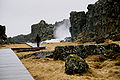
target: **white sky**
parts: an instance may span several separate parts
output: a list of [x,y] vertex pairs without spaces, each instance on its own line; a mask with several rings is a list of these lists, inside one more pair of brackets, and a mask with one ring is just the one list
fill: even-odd
[[27,34],[31,32],[31,25],[40,22],[40,20],[44,20],[48,23],[52,23],[52,24],[56,22],[56,21],[60,21],[64,19],[68,19],[70,15],[68,14],[72,11],[87,11],[87,5],[91,3],[94,3],[98,0],[0,0],[0,24],[5,25],[7,29],[7,31],[6,31],[8,36],[14,36],[20,34]]

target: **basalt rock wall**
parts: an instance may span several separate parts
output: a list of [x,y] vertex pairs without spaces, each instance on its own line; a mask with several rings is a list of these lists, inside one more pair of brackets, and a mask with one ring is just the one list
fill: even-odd
[[52,39],[55,38],[53,36],[54,26],[52,24],[48,24],[43,20],[42,20],[37,24],[33,24],[31,27],[31,33],[26,35],[20,34],[22,35],[15,36],[12,38],[7,38],[9,39],[5,42],[8,43],[19,43],[32,42],[37,42],[35,41],[37,34],[38,34],[41,39],[41,41]]
[[59,46],[55,47],[55,50],[53,54],[53,58],[56,60],[65,60],[67,56],[71,54],[75,54],[83,58],[85,58],[89,55],[103,55],[107,53],[106,49],[105,49],[104,45],[100,45],[92,44],[86,45],[82,44],[84,45],[78,45],[72,46],[74,45],[70,46]]
[[30,40],[31,42],[35,42],[35,39],[37,35],[38,34],[41,39],[41,41],[52,39],[54,39],[54,33],[53,35],[54,31],[54,26],[52,24],[48,24],[43,20],[41,20],[40,23],[32,25],[31,28]]
[[5,42],[8,43],[14,43],[12,44],[16,43],[19,44],[27,42],[29,42],[30,38],[30,34],[26,35],[20,34],[22,35],[15,36],[11,38],[10,36]]
[[1,25],[0,26],[0,43],[1,45],[4,41],[5,39],[6,41],[7,37],[5,33],[6,29],[6,27]]
[[[66,34],[68,36],[67,37],[72,36],[69,34],[67,34],[67,32],[64,32],[68,30],[66,29],[69,29],[70,25],[70,21],[67,19],[62,20],[64,21],[57,22],[54,24],[48,24],[43,20],[42,20],[38,23],[37,24],[33,24],[31,27],[31,33],[27,35],[23,35],[23,34],[16,36],[12,38],[7,38],[9,39],[5,42],[8,43],[18,43],[33,42],[37,42],[35,41],[37,34],[38,34],[41,39],[41,41],[50,40],[51,39],[58,38],[62,36],[62,37],[66,37]],[[64,31],[62,34],[61,29],[65,29]],[[58,27],[59,28],[62,27],[59,31]],[[65,35],[64,33],[66,33]],[[59,35],[56,35],[57,34]]]
[[77,40],[77,38],[81,41],[96,41],[96,39],[106,38],[110,38],[108,37],[113,34],[116,34],[120,33],[120,0],[99,0],[94,4],[92,4],[88,5],[87,10],[88,8],[88,12],[84,13],[85,12],[71,12],[70,16],[71,26],[70,30],[73,38],[74,36]]
[[72,37],[75,37],[73,38],[77,37],[77,36],[81,31],[82,33],[82,28],[85,26],[86,22],[86,15],[84,11],[82,12],[78,12],[72,11],[70,14],[70,19],[71,25],[70,30]]

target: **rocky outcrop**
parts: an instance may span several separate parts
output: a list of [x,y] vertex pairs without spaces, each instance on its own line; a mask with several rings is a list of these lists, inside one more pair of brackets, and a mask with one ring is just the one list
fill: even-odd
[[53,31],[54,27],[52,24],[48,24],[43,20],[41,20],[40,23],[32,25],[31,28],[30,40],[31,42],[35,42],[35,39],[38,33],[39,37],[40,35],[41,41],[52,39],[54,39],[54,34],[53,36],[54,29]]
[[12,38],[10,36],[7,40],[7,41],[4,42],[9,43],[14,43],[12,44],[16,43],[19,44],[27,42],[29,42],[30,38],[30,34],[26,35],[21,35],[23,34],[16,36]]
[[106,49],[105,49],[104,45],[90,44],[87,45],[83,44],[84,45],[79,45],[75,46],[77,45],[73,46],[59,46],[55,47],[55,50],[53,54],[53,58],[56,60],[65,60],[67,56],[71,54],[75,54],[81,57],[81,58],[85,58],[89,55],[103,55],[107,53]]
[[110,44],[108,44],[104,46],[105,48],[106,49],[110,51],[114,51],[115,52],[120,53],[120,46],[118,44],[112,43]]
[[81,74],[88,70],[88,65],[85,61],[85,60],[80,57],[76,55],[71,55],[73,54],[69,55],[66,59],[65,64],[65,72],[68,74],[74,74],[78,73]]
[[81,31],[82,33],[82,28],[85,26],[86,22],[86,16],[85,12],[76,12],[74,11],[70,13],[70,20],[71,24],[70,31],[73,38],[77,37],[77,36]]
[[110,39],[114,41],[120,41],[120,33],[115,33],[111,35],[107,38]]
[[48,24],[43,20],[41,20],[40,23],[32,25],[31,28],[31,33],[27,35],[21,35],[23,34],[13,37],[12,39],[11,37],[7,39],[9,40],[6,41],[6,43],[20,43],[31,42],[35,42],[35,39],[38,33],[39,37],[40,35],[41,41],[52,39],[54,38],[53,34],[54,30],[54,26],[52,24]]
[[[118,40],[120,40],[120,21],[120,1],[118,0],[99,0],[94,4],[92,4],[88,5],[87,10],[88,8],[88,12],[85,13],[84,11],[80,12],[78,12],[72,11],[70,14],[70,21],[71,25],[70,30],[72,36],[72,40],[77,40],[83,42],[89,42],[96,41],[98,43],[104,42],[105,39]],[[59,38],[59,37],[55,35],[57,34],[65,38],[66,37],[71,37],[69,36],[65,36],[66,34],[66,32],[64,32],[64,33],[56,29],[61,28],[64,30],[66,29],[65,27],[63,28],[60,26],[70,26],[69,24],[69,20],[64,20],[60,22],[56,22],[54,25],[50,24],[48,24],[43,20],[41,20],[40,23],[32,25],[31,27],[31,31],[30,35],[26,35],[28,40],[26,40],[26,37],[22,36],[24,35],[19,36],[23,39],[17,39],[21,41],[18,42],[25,41],[35,42],[36,35],[39,34],[40,38],[41,36],[41,41],[49,40],[50,39]],[[14,36],[15,40],[17,37],[15,38]],[[69,33],[67,34],[69,35]],[[29,40],[28,38],[29,37]]]
[[[20,43],[31,42],[35,42],[35,39],[37,35],[38,34],[41,39],[41,41],[49,40],[57,38],[58,39],[64,39],[66,37],[72,37],[71,36],[71,35],[69,31],[69,27],[71,26],[70,23],[71,22],[67,19],[62,20],[64,21],[57,22],[54,24],[48,24],[43,20],[42,20],[37,24],[33,24],[31,27],[31,33],[27,35],[19,35],[12,38],[10,38],[5,42],[8,43]],[[70,40],[70,38],[69,39],[69,40],[67,38],[66,41],[71,41]]]
[[66,37],[64,40],[64,42],[72,42],[73,41],[71,37]]
[[[85,13],[87,14],[83,14],[84,18],[82,17],[81,16],[83,12],[71,12],[72,15],[70,15],[71,27],[72,36],[74,37],[78,36],[76,35],[82,36],[82,34],[84,34],[88,33],[87,36],[83,36],[82,40],[80,37],[80,41],[96,41],[96,40],[109,38],[110,35],[120,33],[120,12],[119,14],[120,10],[120,1],[118,0],[100,0],[98,1],[94,4],[92,4],[88,5],[87,10],[88,8],[88,12]],[[76,29],[78,29],[78,33],[76,33]],[[82,27],[79,26],[82,25]],[[91,35],[92,32],[92,37]],[[76,17],[78,18],[75,18]],[[85,22],[82,22],[83,21]],[[74,34],[75,33],[77,34]]]
[[6,29],[5,26],[0,25],[0,44],[4,43],[4,39],[5,41],[7,38],[6,34],[5,33]]

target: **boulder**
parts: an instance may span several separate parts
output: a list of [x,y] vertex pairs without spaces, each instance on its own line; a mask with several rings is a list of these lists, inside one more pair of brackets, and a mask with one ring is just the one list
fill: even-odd
[[73,54],[69,55],[66,59],[65,64],[65,73],[70,74],[74,74],[78,73],[81,74],[88,70],[88,65],[85,61],[85,60],[78,56]]
[[104,46],[107,51],[107,54],[103,56],[107,59],[114,60],[118,60],[116,61],[120,62],[120,48],[119,44],[113,43],[109,44],[108,44]]

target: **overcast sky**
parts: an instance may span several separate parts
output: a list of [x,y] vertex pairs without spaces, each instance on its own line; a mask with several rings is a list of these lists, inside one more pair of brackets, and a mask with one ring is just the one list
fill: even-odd
[[52,23],[52,24],[56,22],[56,21],[60,21],[64,19],[68,19],[69,17],[69,13],[72,11],[87,11],[87,5],[93,3],[94,3],[98,0],[0,0],[0,24],[5,25],[7,29],[6,33],[7,33],[8,36],[14,36],[20,34],[27,34],[31,32],[31,25],[34,24],[38,23],[41,21],[39,20],[44,20],[48,23]]

